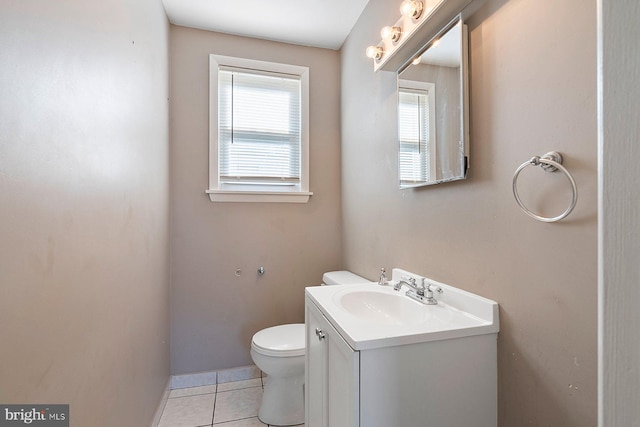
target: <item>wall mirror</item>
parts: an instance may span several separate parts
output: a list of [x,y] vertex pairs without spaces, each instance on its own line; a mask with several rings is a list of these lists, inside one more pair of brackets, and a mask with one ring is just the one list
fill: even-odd
[[399,177],[400,188],[411,188],[464,179],[467,173],[469,152],[468,121],[468,86],[467,65],[468,51],[467,30],[461,19],[457,18],[414,55],[408,65],[397,73],[398,99]]

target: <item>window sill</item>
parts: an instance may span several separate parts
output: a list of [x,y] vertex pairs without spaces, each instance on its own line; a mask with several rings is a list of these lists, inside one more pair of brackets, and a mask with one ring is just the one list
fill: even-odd
[[205,191],[209,195],[211,202],[257,202],[280,203],[307,203],[310,197],[314,193],[302,191],[269,191],[247,190],[210,189]]

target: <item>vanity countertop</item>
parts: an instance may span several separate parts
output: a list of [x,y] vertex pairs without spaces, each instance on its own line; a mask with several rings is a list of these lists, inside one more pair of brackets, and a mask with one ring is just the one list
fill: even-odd
[[[411,299],[404,295],[408,287],[404,287],[399,291],[395,291],[391,285],[381,286],[374,282],[350,285],[322,286],[306,287],[305,295],[313,302],[354,350],[362,350],[442,340],[499,332],[498,306],[496,302],[448,285],[427,279],[430,283],[443,289],[444,294],[437,295],[438,305],[426,305]],[[393,269],[392,279],[397,281],[401,277],[414,277],[419,281],[423,277],[398,269]]]

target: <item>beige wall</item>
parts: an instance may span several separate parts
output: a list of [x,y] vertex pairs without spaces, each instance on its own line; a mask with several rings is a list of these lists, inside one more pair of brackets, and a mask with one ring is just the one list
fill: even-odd
[[[596,3],[579,0],[490,0],[469,20],[471,59],[471,168],[468,180],[415,190],[397,190],[394,75],[386,72],[373,73],[371,63],[364,56],[365,47],[379,39],[379,29],[398,17],[397,2],[371,0],[342,50],[343,267],[374,279],[380,266],[398,266],[493,299],[500,303],[501,329],[499,340],[499,424],[503,427],[542,425],[586,427],[596,425],[597,178],[596,111]],[[511,192],[512,175],[520,163],[553,149],[564,153],[566,167],[574,174],[580,193],[578,204],[571,216],[562,222],[547,225],[527,217],[518,207]],[[519,189],[531,207],[550,214],[562,212],[570,197],[565,177],[529,168],[522,176]],[[550,195],[548,204],[534,194]],[[557,188],[558,198],[549,194]]]
[[56,2],[0,0],[0,205],[0,403],[70,403],[71,426],[149,426],[168,379],[169,364],[168,203],[168,24],[160,2],[154,0],[101,2],[74,0]]
[[[339,52],[256,40],[175,26],[171,26],[171,182],[172,202],[171,260],[172,374],[224,369],[252,364],[249,352],[252,335],[262,328],[278,324],[304,321],[304,285],[320,284],[322,272],[340,268],[340,83]],[[205,193],[208,183],[208,57],[210,53],[305,66],[310,68],[310,188],[314,193],[308,204],[252,203],[212,203]],[[261,265],[267,272],[260,278],[256,273]],[[243,269],[240,277],[234,276],[237,268]]]

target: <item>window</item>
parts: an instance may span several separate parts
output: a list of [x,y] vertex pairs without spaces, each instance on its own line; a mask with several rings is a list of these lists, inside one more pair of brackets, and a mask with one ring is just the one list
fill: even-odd
[[210,177],[208,193],[212,201],[267,202],[307,202],[310,196],[308,178],[308,68],[289,65],[214,55],[210,55]]
[[399,166],[400,186],[408,187],[435,180],[436,163],[435,140],[435,85],[430,83],[401,80],[398,95],[398,123],[400,148],[399,153]]

